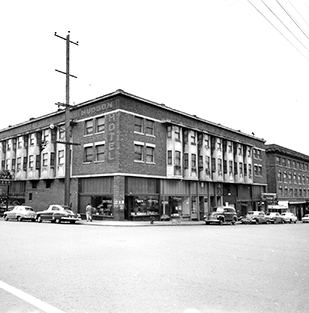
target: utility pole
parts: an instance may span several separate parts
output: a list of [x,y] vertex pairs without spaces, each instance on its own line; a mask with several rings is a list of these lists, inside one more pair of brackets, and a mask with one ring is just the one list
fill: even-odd
[[71,152],[70,154],[71,148],[70,149],[71,144],[70,142],[71,136],[70,113],[70,77],[78,78],[75,76],[70,74],[70,43],[78,45],[78,42],[74,42],[70,41],[70,30],[65,38],[60,36],[55,32],[55,36],[62,39],[66,41],[66,72],[64,72],[57,70],[56,71],[66,75],[66,104],[57,103],[57,105],[65,107],[65,144],[65,160],[65,186],[64,205],[70,205],[70,180],[71,158]]

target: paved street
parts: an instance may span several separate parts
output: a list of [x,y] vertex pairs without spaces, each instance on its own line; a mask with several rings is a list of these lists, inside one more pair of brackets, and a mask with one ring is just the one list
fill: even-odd
[[308,251],[309,231],[309,224],[213,226],[200,225],[192,226],[158,227],[109,227],[83,224],[79,225],[4,221],[0,219],[1,242],[0,296],[1,312],[9,313],[74,312],[79,313],[90,312],[180,312],[187,313],[210,312],[307,312],[309,305],[309,255]]

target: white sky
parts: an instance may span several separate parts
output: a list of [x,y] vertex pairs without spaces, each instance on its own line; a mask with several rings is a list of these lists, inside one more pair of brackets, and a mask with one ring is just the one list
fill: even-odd
[[[309,155],[308,125],[309,79],[309,0],[278,0],[301,26],[306,35],[300,31],[275,0],[263,0],[285,24],[288,29],[282,25],[261,0],[249,0],[293,43],[294,47],[246,0],[86,0],[55,0],[51,1],[13,0],[2,2],[0,24],[1,30],[0,71],[1,101],[0,129],[23,122],[32,117],[37,117],[56,111],[56,102],[65,102],[65,75],[58,73],[54,69],[65,71],[65,41],[53,36],[55,32],[64,38],[70,30],[70,40],[79,42],[79,46],[70,45],[71,57],[71,74],[79,77],[71,79],[71,104],[86,101],[120,89],[138,96],[208,120],[250,134],[254,132],[257,137],[266,139],[268,144],[275,143],[299,152]],[[293,37],[289,30],[296,35],[300,42]]]

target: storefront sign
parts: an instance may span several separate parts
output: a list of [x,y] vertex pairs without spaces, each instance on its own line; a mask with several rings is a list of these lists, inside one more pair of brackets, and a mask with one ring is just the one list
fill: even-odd
[[107,102],[100,104],[96,106],[89,108],[81,109],[80,112],[80,117],[84,117],[91,116],[97,114],[102,113],[108,110],[113,108],[113,102]]

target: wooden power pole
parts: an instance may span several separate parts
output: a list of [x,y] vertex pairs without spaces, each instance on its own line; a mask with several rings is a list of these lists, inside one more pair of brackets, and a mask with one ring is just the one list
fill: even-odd
[[66,38],[59,36],[55,31],[55,36],[62,39],[66,41],[66,72],[64,72],[57,70],[56,71],[66,75],[66,104],[57,103],[57,105],[65,107],[65,142],[62,144],[65,144],[65,186],[64,205],[70,205],[70,180],[71,172],[70,174],[71,166],[71,152],[70,154],[71,148],[71,135],[70,112],[70,77],[78,78],[75,76],[70,74],[70,44],[78,45],[78,42],[74,42],[70,41],[70,31],[66,37]]

